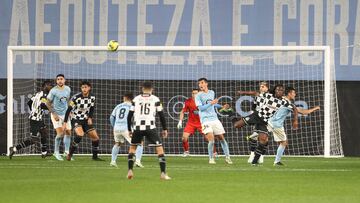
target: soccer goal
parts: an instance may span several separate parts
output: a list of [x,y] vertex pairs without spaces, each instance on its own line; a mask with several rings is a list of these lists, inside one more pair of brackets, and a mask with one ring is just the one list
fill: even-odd
[[[160,98],[165,109],[169,132],[169,137],[163,140],[165,148],[167,154],[179,155],[183,153],[181,140],[183,129],[177,129],[179,114],[185,100],[191,96],[191,90],[197,87],[197,78],[206,77],[209,81],[209,88],[214,90],[221,104],[229,103],[238,116],[245,116],[251,113],[251,106],[253,98],[249,96],[236,94],[237,90],[252,91],[258,90],[260,81],[268,81],[271,87],[279,83],[296,88],[298,94],[295,103],[298,107],[307,109],[316,106],[320,106],[322,110],[306,116],[299,116],[299,130],[291,130],[290,117],[287,119],[285,127],[289,140],[289,147],[284,154],[295,156],[321,156],[330,157],[343,156],[338,111],[335,74],[334,67],[331,62],[330,47],[326,46],[171,46],[120,46],[116,52],[109,52],[106,46],[8,46],[8,98],[7,113],[7,145],[11,146],[29,135],[28,109],[26,103],[29,97],[40,89],[41,82],[48,79],[53,80],[58,73],[64,74],[72,91],[72,95],[80,91],[79,84],[81,80],[88,80],[93,84],[92,92],[97,97],[94,118],[94,124],[101,138],[101,153],[110,155],[113,144],[112,129],[110,125],[109,118],[112,109],[120,102],[124,93],[130,91],[136,95],[140,93],[140,84],[144,81],[152,81],[155,87],[155,94]],[[226,115],[219,113],[219,117],[224,125],[226,132],[225,136],[229,144],[231,155],[248,155],[247,135],[251,134],[252,127],[248,127],[238,130],[232,127],[231,119]],[[191,155],[207,155],[207,144],[202,135],[197,133],[189,138]],[[91,141],[85,138],[79,147],[79,154],[91,154]],[[49,120],[49,116],[45,116],[46,123],[49,128],[50,138],[49,144],[53,145],[54,130]],[[33,154],[38,153],[40,147],[36,145],[30,148],[21,150],[20,154]],[[270,136],[269,155],[276,154],[277,145]],[[145,153],[153,152],[153,148],[145,146]],[[121,153],[127,153],[127,144],[121,148]],[[219,144],[218,150],[221,155],[222,151]]]

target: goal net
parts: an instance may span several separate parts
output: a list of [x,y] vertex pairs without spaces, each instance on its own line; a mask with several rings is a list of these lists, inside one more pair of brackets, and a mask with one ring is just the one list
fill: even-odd
[[[8,106],[8,147],[18,143],[28,136],[30,131],[28,116],[29,111],[26,103],[31,95],[40,90],[41,83],[45,80],[53,80],[57,74],[61,73],[65,75],[67,84],[71,89],[71,95],[80,92],[79,82],[86,79],[92,83],[92,92],[96,97],[94,124],[101,139],[100,143],[101,153],[110,154],[114,142],[109,117],[114,107],[121,102],[122,96],[125,92],[133,92],[135,96],[140,93],[140,84],[145,81],[151,81],[155,88],[154,94],[160,98],[163,104],[168,125],[169,137],[163,140],[164,146],[167,154],[179,155],[183,153],[181,137],[184,129],[177,129],[179,115],[185,100],[191,96],[191,90],[197,87],[197,78],[206,77],[209,81],[209,88],[214,90],[221,104],[229,103],[238,116],[248,116],[251,112],[252,96],[237,95],[236,91],[255,91],[259,89],[259,82],[267,81],[272,87],[279,83],[293,87],[298,91],[295,103],[298,107],[305,109],[320,105],[321,110],[306,116],[299,115],[299,130],[291,130],[290,114],[286,121],[285,126],[289,141],[289,147],[284,154],[298,156],[343,156],[341,141],[336,90],[336,84],[334,68],[331,64],[329,47],[182,47],[119,47],[118,52],[108,52],[104,46],[95,47],[31,46],[26,47],[14,46],[8,48],[8,104],[14,103]],[[225,136],[229,144],[230,153],[234,155],[246,155],[250,152],[246,138],[252,131],[252,127],[245,127],[240,130],[232,128],[231,118],[220,113],[218,115],[226,130]],[[190,150],[191,155],[207,155],[207,144],[203,136],[197,133],[189,138]],[[86,137],[80,144],[78,153],[85,154],[91,154],[91,141]],[[49,119],[49,115],[45,115],[45,122],[49,130],[49,144],[52,150],[55,131]],[[39,144],[17,152],[21,154],[34,154],[40,151]],[[277,145],[270,136],[268,155],[276,154]],[[155,149],[145,146],[145,153],[153,153]],[[128,143],[121,148],[120,153],[127,153]],[[217,143],[218,152],[222,154],[221,146]]]

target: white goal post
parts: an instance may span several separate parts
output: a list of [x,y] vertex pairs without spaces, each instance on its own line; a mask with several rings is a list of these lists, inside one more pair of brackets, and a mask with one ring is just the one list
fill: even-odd
[[[315,52],[321,53],[322,62],[316,66],[324,68],[318,73],[323,74],[314,79],[310,75],[308,80],[305,76],[299,79],[289,73],[289,77],[284,79],[279,79],[270,71],[264,71],[269,73],[269,78],[262,76],[257,79],[256,73],[251,72],[252,76],[244,80],[253,82],[246,82],[242,83],[244,88],[257,88],[253,85],[263,80],[274,81],[273,84],[277,81],[299,85],[303,91],[311,91],[307,84],[307,81],[315,80],[320,83],[322,89],[319,93],[324,95],[317,95],[321,98],[320,105],[322,109],[322,115],[318,116],[321,121],[320,130],[317,132],[312,129],[318,129],[317,122],[313,121],[306,121],[306,123],[310,123],[312,130],[310,130],[303,136],[315,136],[314,133],[322,133],[320,154],[311,152],[288,154],[291,155],[322,155],[326,157],[336,157],[343,156],[343,152],[341,142],[337,102],[335,72],[331,59],[331,51],[329,46],[119,46],[116,53],[108,51],[106,46],[8,46],[7,55],[7,147],[13,146],[17,140],[14,140],[14,132],[18,126],[27,126],[22,124],[17,126],[15,122],[24,122],[14,118],[14,101],[15,91],[18,87],[14,84],[14,80],[18,79],[22,79],[23,75],[17,77],[14,71],[14,64],[21,69],[25,67],[19,62],[21,57],[16,57],[16,53],[31,52],[30,57],[35,57],[35,52],[53,53],[64,52],[74,53],[75,52],[105,52],[110,55],[122,52],[129,53],[137,53],[141,52],[149,55],[153,54],[155,58],[162,52],[182,53],[216,53],[220,55],[224,54],[219,61],[223,60],[231,60],[235,57],[254,55],[253,59],[255,66],[263,68],[270,67],[270,70],[280,69],[278,70],[284,72],[285,68],[288,68],[292,65],[276,65],[274,62],[274,53],[279,53],[293,52],[297,54],[296,61],[300,60],[298,56],[302,54],[307,54]],[[47,76],[51,73],[42,75],[43,68],[53,66],[61,67],[67,65],[56,65],[61,62],[55,59],[58,56],[50,56],[55,58],[48,61],[49,65],[42,65],[38,70],[35,58],[31,64],[25,64],[26,67],[35,66],[32,75],[32,80],[37,82],[39,74],[41,79],[53,79],[57,72],[51,72],[52,77]],[[207,72],[203,75],[210,77],[210,87],[212,78],[222,78],[213,80],[223,80],[240,81],[245,79],[240,78],[238,79],[229,71],[221,77],[218,77],[218,69],[228,62],[223,62],[223,65],[219,62],[219,66],[213,64],[215,73]],[[211,67],[203,62],[207,59],[206,54],[200,54],[200,60],[190,66],[194,68],[195,75],[201,75],[204,66]],[[163,76],[164,80],[162,89],[155,92],[167,91],[166,86],[173,84],[173,81],[178,79],[170,78],[166,80],[167,76]],[[232,90],[237,88],[230,85],[223,87],[226,82],[219,82],[218,88],[226,92],[232,92]],[[97,80],[96,76],[99,72],[92,74],[91,71],[93,67],[90,65],[89,73],[85,74],[84,79]],[[242,66],[235,63],[223,70],[232,70],[237,67],[248,70],[249,65]],[[108,75],[115,75],[113,71],[116,66],[110,63],[103,69],[109,70]],[[169,154],[176,154],[181,151],[181,146],[175,141],[168,148],[175,145],[178,149]],[[304,68],[304,73],[311,67],[308,65],[302,65],[301,62],[295,62],[299,68]],[[77,78],[81,71],[77,72],[76,67],[66,74],[74,74]],[[133,61],[126,62],[127,67],[137,67]],[[164,68],[170,67],[174,69],[175,73],[180,70],[177,65],[172,66],[164,66]],[[149,65],[144,65],[142,70],[147,70],[154,67]],[[173,132],[174,136],[181,137],[181,131]],[[34,81],[34,87],[28,87],[36,91],[38,85]],[[240,149],[241,154],[235,153],[235,155],[245,155],[246,153],[242,154],[243,148]],[[120,55],[117,55],[110,60],[117,60]],[[146,80],[146,76],[141,79],[136,78],[136,81],[141,80]],[[77,92],[72,86],[72,95]],[[48,127],[53,132],[51,123]],[[310,141],[312,146],[317,142]],[[130,73],[123,74],[138,74],[141,72],[135,73]],[[242,131],[236,134],[245,134]],[[186,73],[181,73],[183,78]],[[183,89],[179,94],[184,94]],[[234,140],[240,139],[234,136]],[[161,64],[159,61],[155,66]],[[236,131],[235,129],[228,128],[231,130]],[[298,141],[302,143],[308,141]],[[200,68],[199,72],[196,68]],[[23,94],[31,94],[27,92]],[[218,59],[211,59],[215,61]]]

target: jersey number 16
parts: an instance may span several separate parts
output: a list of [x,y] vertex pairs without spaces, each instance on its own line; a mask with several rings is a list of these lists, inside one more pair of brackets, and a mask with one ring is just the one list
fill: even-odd
[[140,113],[144,115],[149,115],[150,111],[150,104],[148,103],[140,103],[141,109],[140,108]]

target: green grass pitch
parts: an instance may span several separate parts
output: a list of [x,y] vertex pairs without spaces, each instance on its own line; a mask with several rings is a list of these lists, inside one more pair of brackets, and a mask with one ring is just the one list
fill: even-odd
[[125,156],[118,157],[119,168],[113,168],[109,166],[110,156],[102,157],[107,161],[101,162],[96,162],[87,157],[76,157],[75,161],[70,162],[66,161],[61,162],[57,161],[52,157],[45,159],[35,156],[28,157],[14,157],[12,161],[5,157],[0,157],[0,202],[9,203],[33,202],[40,203],[51,203],[82,202],[86,203],[99,202],[108,203],[115,202],[119,203],[132,202],[162,203],[169,202],[174,203],[179,202],[190,203],[215,202],[219,203],[238,202],[338,202],[344,203],[353,202],[360,202],[360,158],[338,158],[334,159],[316,158],[296,158],[284,157],[283,161],[287,165],[283,167],[276,167],[272,165],[273,157],[266,157],[264,165],[256,167],[246,164],[246,157],[233,157],[234,165],[226,165],[223,157],[217,158],[217,165],[208,165],[206,157],[167,157],[167,171],[172,180],[168,181],[161,181],[158,162],[156,157],[144,157],[143,162],[145,168],[135,168],[133,180],[126,180],[127,168],[127,161]]

